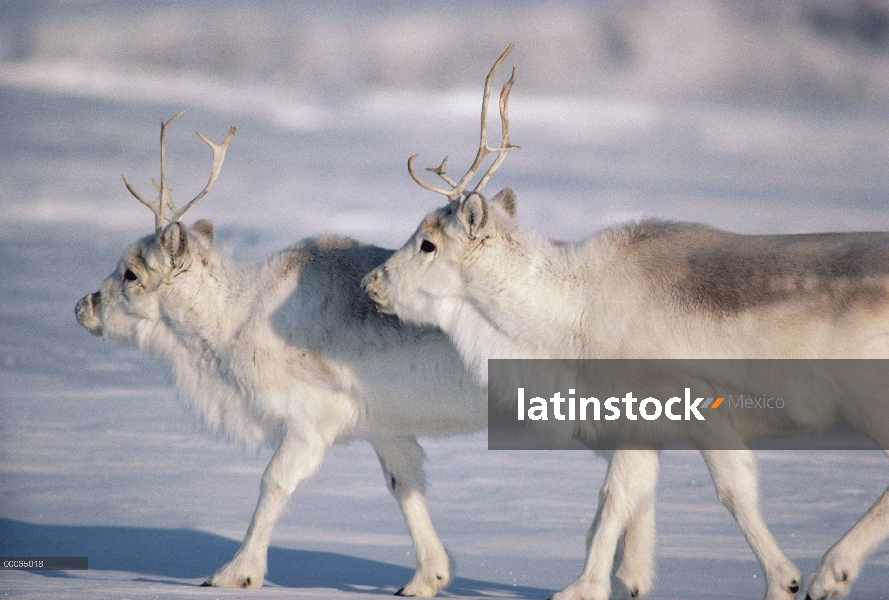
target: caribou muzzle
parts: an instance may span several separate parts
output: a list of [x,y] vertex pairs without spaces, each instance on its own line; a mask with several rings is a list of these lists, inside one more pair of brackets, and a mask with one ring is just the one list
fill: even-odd
[[78,322],[94,335],[102,336],[102,328],[100,319],[98,313],[98,309],[101,298],[101,292],[96,292],[82,297],[75,307],[75,312]]
[[376,305],[379,312],[383,314],[395,314],[385,295],[385,291],[386,275],[383,267],[378,267],[365,276],[361,283],[362,287],[365,292]]

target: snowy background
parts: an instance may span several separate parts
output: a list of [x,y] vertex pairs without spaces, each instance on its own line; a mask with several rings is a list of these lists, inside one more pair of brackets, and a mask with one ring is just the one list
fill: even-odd
[[[193,215],[215,220],[221,250],[239,261],[257,260],[304,236],[335,231],[392,248],[401,245],[425,213],[443,201],[410,181],[404,163],[415,152],[430,166],[449,153],[455,174],[475,156],[481,87],[489,67],[510,41],[517,45],[505,65],[519,68],[511,105],[513,151],[488,188],[515,187],[522,224],[561,239],[581,239],[609,224],[643,216],[696,220],[742,233],[889,229],[889,3],[873,1],[720,2],[716,0],[645,2],[342,2],[328,8],[317,2],[0,1],[0,555],[88,555],[91,569],[84,572],[0,572],[0,596],[23,598],[177,598],[371,597],[390,594],[409,580],[415,561],[401,516],[383,483],[375,455],[363,442],[331,450],[318,476],[298,490],[273,536],[266,587],[260,591],[221,591],[194,587],[232,557],[247,526],[269,450],[251,455],[211,439],[178,403],[164,370],[140,353],[91,336],[73,319],[74,302],[97,288],[129,243],[152,230],[152,217],[123,188],[121,173],[143,191],[156,175],[159,120],[189,109],[168,134],[169,175],[176,199],[195,194],[206,182],[210,154],[192,131],[220,141],[231,123],[240,127],[217,185]],[[425,440],[432,518],[457,563],[457,580],[444,595],[541,597],[572,582],[582,568],[585,532],[593,517],[605,463],[584,452],[488,452],[484,433],[466,437]],[[717,501],[704,464],[696,452],[665,453],[658,496],[659,576],[652,599],[739,599],[760,598],[764,588],[759,568],[732,519]],[[763,511],[781,546],[806,574],[877,497],[887,484],[887,457],[873,452],[762,452]],[[867,565],[851,597],[870,600],[889,598],[889,549],[884,544]]]

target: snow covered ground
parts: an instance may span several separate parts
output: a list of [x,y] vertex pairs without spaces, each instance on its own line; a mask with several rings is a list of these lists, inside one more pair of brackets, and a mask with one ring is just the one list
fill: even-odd
[[[186,74],[118,64],[16,57],[0,43],[0,399],[0,555],[88,555],[89,572],[0,572],[0,596],[20,598],[278,598],[365,598],[391,594],[410,578],[415,560],[400,512],[383,484],[376,457],[366,443],[333,448],[317,476],[298,490],[272,538],[267,584],[261,591],[227,591],[195,587],[234,554],[252,512],[269,449],[254,455],[212,440],[179,404],[163,369],[138,352],[90,336],[73,318],[76,299],[97,289],[130,241],[151,231],[152,218],[123,188],[121,173],[142,190],[156,172],[159,119],[190,109],[169,133],[169,174],[175,194],[185,196],[206,182],[209,153],[192,131],[220,140],[231,123],[239,127],[218,183],[194,215],[216,222],[219,247],[239,261],[257,260],[301,237],[330,231],[397,248],[438,200],[408,178],[404,160],[417,151],[430,166],[449,153],[454,172],[474,157],[481,84],[496,50],[456,69],[441,65],[442,84],[429,91],[392,82],[335,94],[208,71]],[[518,192],[520,221],[552,237],[578,240],[611,223],[646,216],[700,221],[741,233],[889,229],[889,114],[880,103],[813,102],[798,96],[763,102],[742,98],[683,97],[607,89],[551,93],[539,82],[523,90],[522,61],[514,59],[520,71],[511,102],[512,138],[518,145],[488,187],[513,186]],[[579,573],[605,463],[584,452],[490,452],[482,435],[425,440],[432,518],[457,563],[457,580],[443,595],[539,598],[570,583]],[[652,599],[740,599],[759,598],[764,589],[759,567],[732,519],[718,501],[697,452],[665,453],[658,497],[659,576]],[[805,574],[885,489],[889,464],[883,452],[760,452],[764,517],[783,548]],[[867,565],[851,597],[868,600],[889,599],[889,548],[882,546]],[[556,53],[547,37],[538,51]]]

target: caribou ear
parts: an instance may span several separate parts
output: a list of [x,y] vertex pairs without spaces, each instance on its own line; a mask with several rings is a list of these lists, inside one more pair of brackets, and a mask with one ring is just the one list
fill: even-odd
[[476,239],[481,231],[485,226],[487,222],[487,202],[481,194],[477,193],[472,193],[461,203],[458,215],[465,228],[470,239]]
[[179,263],[187,250],[187,233],[185,227],[176,221],[167,226],[162,232],[158,240],[158,244],[160,248],[168,253],[174,265]]
[[505,188],[492,198],[491,203],[499,205],[509,217],[514,218],[516,214],[516,196],[514,190],[511,188]]
[[213,224],[210,220],[202,219],[195,222],[189,229],[190,233],[199,237],[209,246],[213,246],[215,239],[215,232]]

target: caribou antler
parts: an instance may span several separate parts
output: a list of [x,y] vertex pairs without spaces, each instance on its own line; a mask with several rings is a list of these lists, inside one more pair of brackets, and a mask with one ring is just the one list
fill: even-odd
[[221,144],[217,145],[198,132],[197,134],[211,149],[213,153],[213,161],[210,177],[206,186],[202,191],[182,208],[177,208],[173,203],[170,194],[171,190],[166,184],[166,164],[165,145],[166,129],[170,124],[181,116],[184,110],[167,121],[162,121],[161,126],[160,144],[161,148],[161,166],[160,183],[152,179],[153,184],[159,195],[154,201],[148,201],[134,189],[124,176],[124,183],[131,194],[150,209],[155,214],[155,221],[156,233],[160,233],[165,221],[172,223],[179,222],[194,206],[201,199],[207,194],[215,183],[225,158],[226,151],[236,132],[237,128],[232,125],[226,138]]
[[433,186],[420,179],[414,170],[413,163],[418,155],[411,156],[408,161],[408,170],[414,181],[424,188],[448,197],[451,203],[458,202],[463,195],[470,180],[476,175],[484,160],[490,154],[497,152],[498,156],[476,186],[472,193],[480,192],[505,158],[507,152],[518,147],[509,144],[509,130],[508,107],[509,95],[515,79],[515,66],[510,78],[503,86],[500,96],[499,105],[502,129],[502,142],[499,148],[490,148],[487,143],[487,114],[492,82],[496,71],[513,47],[511,43],[506,50],[495,63],[486,79],[481,115],[481,129],[479,149],[473,164],[459,182],[455,182],[446,172],[447,155],[439,167],[425,169],[440,176],[451,188],[450,190]]

